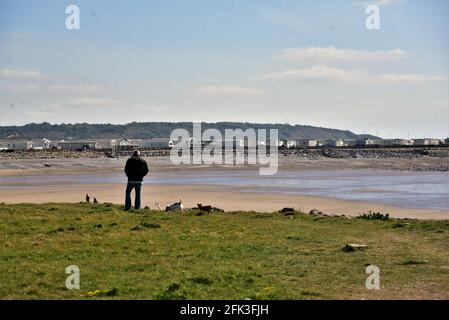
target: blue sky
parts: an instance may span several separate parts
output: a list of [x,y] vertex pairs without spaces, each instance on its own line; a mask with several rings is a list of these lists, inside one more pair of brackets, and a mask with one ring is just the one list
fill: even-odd
[[[124,123],[134,121],[225,121],[270,122],[317,125],[395,137],[433,136],[442,138],[449,135],[449,53],[448,30],[449,2],[442,0],[392,0],[240,1],[44,1],[0,0],[0,126],[34,122],[70,123],[77,122],[102,123]],[[365,26],[365,7],[370,4],[379,5],[381,30],[368,30]],[[65,25],[65,7],[75,3],[80,9],[80,30],[66,30]]]

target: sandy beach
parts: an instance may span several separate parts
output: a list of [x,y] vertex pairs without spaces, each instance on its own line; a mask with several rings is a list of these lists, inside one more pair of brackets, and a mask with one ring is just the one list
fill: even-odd
[[[391,216],[401,218],[428,219],[449,219],[449,211],[439,210],[402,208],[380,204],[358,201],[350,201],[321,197],[264,193],[260,189],[254,192],[238,190],[243,188],[205,185],[155,185],[145,184],[142,191],[143,205],[155,209],[156,201],[162,206],[178,201],[180,194],[182,196],[184,207],[195,207],[199,203],[204,205],[210,204],[228,211],[250,211],[271,212],[276,211],[284,207],[290,207],[307,212],[315,208],[327,214],[335,214],[356,215],[370,211],[388,212]],[[83,184],[78,185],[48,185],[44,191],[38,193],[34,190],[3,189],[0,196],[0,202],[9,203],[39,203],[62,202],[78,202],[83,201],[86,193],[96,197],[99,201],[120,204],[124,202],[124,185],[118,184]]]
[[[449,210],[407,208],[363,201],[344,200],[328,197],[274,193],[270,188],[265,187],[231,186],[208,184],[170,184],[146,183],[142,189],[143,205],[155,209],[158,202],[162,207],[177,201],[181,195],[185,207],[195,207],[198,203],[219,207],[227,211],[247,210],[251,211],[270,212],[276,211],[284,207],[291,207],[306,212],[316,209],[328,214],[335,214],[356,215],[370,211],[389,213],[392,217],[405,218],[428,219],[449,219]],[[96,198],[101,202],[107,202],[123,204],[125,183],[50,183],[33,188],[24,186],[20,181],[16,186],[1,188],[4,184],[0,178],[0,202],[9,203],[38,203],[61,202],[77,202],[84,201],[86,193]],[[61,175],[69,173],[84,174],[94,174],[112,172],[118,174],[122,172],[125,159],[69,159],[62,161],[27,161],[8,163],[4,161],[0,165],[0,175],[5,178],[11,176],[26,177],[32,175]],[[351,161],[332,160],[322,161],[282,161],[280,170],[307,170],[311,169],[328,170],[359,166],[367,163],[358,159]],[[191,172],[198,172],[212,170],[207,166],[194,166],[175,167],[171,165],[167,158],[149,159],[151,171],[160,173],[169,172],[173,173],[177,170],[187,170]],[[249,167],[224,166],[218,168],[225,175],[231,170],[245,170]],[[43,166],[50,162],[50,166]]]

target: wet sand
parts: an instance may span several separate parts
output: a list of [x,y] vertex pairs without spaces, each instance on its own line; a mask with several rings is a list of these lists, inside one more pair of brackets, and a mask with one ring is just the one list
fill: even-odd
[[[219,207],[227,211],[249,210],[264,212],[273,212],[285,207],[291,207],[306,212],[316,209],[328,214],[336,214],[355,215],[371,211],[387,213],[394,217],[424,219],[449,219],[449,210],[403,208],[383,204],[349,200],[343,200],[325,197],[273,193],[272,189],[263,187],[234,187],[210,184],[173,184],[144,184],[142,206],[148,206],[154,210],[156,201],[163,207],[168,204],[178,201],[181,195],[185,207],[195,207],[198,203]],[[0,202],[9,203],[22,203],[77,202],[84,201],[86,193],[102,202],[110,202],[123,205],[125,183],[97,183],[93,184],[75,183],[65,184],[57,183],[42,185],[37,188],[21,187],[19,182],[16,188],[1,188],[1,176],[53,175],[75,173],[123,172],[123,166],[126,159],[70,159],[63,161],[22,161],[10,163],[2,161],[0,165]],[[286,160],[280,163],[282,170],[307,170],[311,169],[328,170],[346,168],[357,168],[361,164],[367,165],[367,161],[357,160],[295,161]],[[149,159],[150,171],[162,172],[166,171],[175,172],[179,170],[222,170],[224,175],[229,170],[247,170],[248,166],[222,166],[218,167],[202,166],[190,166],[176,167],[170,164],[167,158]],[[45,168],[44,164],[51,164]]]

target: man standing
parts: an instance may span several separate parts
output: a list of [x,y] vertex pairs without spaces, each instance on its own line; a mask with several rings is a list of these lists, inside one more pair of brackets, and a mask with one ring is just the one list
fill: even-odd
[[131,207],[131,193],[134,188],[135,190],[135,203],[134,208],[139,210],[141,202],[141,190],[143,179],[143,177],[147,175],[149,170],[146,161],[140,157],[140,151],[134,151],[133,156],[127,160],[125,168],[125,172],[128,180],[126,191],[125,204],[125,210],[129,210]]

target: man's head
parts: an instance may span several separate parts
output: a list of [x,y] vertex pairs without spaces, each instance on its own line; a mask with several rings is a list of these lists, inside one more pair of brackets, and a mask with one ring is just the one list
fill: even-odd
[[133,157],[139,157],[140,155],[140,151],[136,150],[133,152]]

